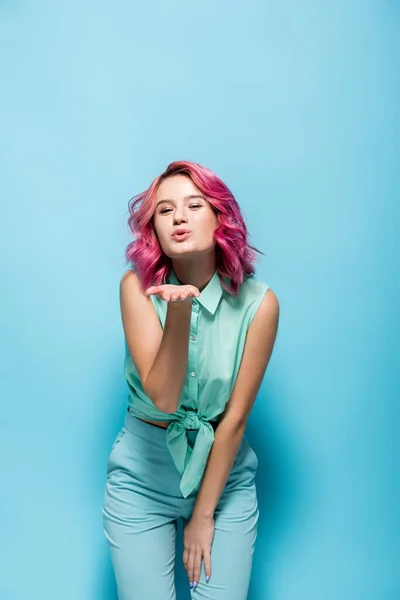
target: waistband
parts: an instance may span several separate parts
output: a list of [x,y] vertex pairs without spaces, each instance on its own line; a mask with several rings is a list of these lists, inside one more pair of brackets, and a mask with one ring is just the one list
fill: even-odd
[[146,439],[157,441],[165,443],[166,437],[166,433],[167,429],[147,423],[143,421],[129,412],[129,409],[127,409],[125,417],[124,425],[130,432],[138,435]]

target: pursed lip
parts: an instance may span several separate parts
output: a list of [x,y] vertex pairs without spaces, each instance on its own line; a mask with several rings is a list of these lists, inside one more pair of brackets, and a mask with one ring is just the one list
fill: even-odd
[[175,237],[186,233],[191,233],[191,230],[184,228],[183,228],[175,230],[172,234],[171,237]]

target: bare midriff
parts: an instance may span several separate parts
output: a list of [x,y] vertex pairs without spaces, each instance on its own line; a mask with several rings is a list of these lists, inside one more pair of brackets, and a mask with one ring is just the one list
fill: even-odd
[[[170,423],[168,422],[160,422],[147,420],[136,417],[137,418],[142,421],[153,425],[156,426],[161,427],[165,429],[169,426]],[[210,421],[210,423],[214,430],[216,429],[218,423],[214,421]]]
[[[164,428],[166,429],[169,425],[169,422],[161,422],[151,421],[143,419],[140,419],[140,420],[153,425]],[[139,418],[138,416],[137,418]]]

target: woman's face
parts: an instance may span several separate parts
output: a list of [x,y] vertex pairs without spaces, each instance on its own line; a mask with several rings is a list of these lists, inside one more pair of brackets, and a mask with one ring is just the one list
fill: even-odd
[[[154,226],[162,251],[171,259],[187,257],[210,252],[214,250],[215,244],[213,233],[218,224],[218,219],[212,207],[194,183],[189,176],[179,174],[168,177],[160,185],[156,193],[156,206],[154,214]],[[181,229],[185,229],[190,231],[189,235],[175,237],[171,234]]]

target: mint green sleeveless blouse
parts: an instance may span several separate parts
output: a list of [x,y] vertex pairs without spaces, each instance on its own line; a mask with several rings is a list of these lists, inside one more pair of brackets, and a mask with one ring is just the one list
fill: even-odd
[[[197,490],[200,484],[214,439],[214,430],[209,421],[217,421],[232,393],[240,365],[248,328],[269,286],[254,276],[245,278],[236,297],[231,295],[222,287],[216,270],[213,276],[198,298],[193,298],[188,353],[188,364],[185,382],[176,412],[172,414],[163,413],[156,408],[141,386],[140,378],[131,358],[125,337],[125,373],[129,391],[128,402],[128,409],[131,414],[142,419],[164,422],[170,422],[166,432],[166,443],[175,465],[181,476],[180,488],[183,497],[187,497],[191,492]],[[151,299],[162,327],[164,328],[168,303],[152,295]],[[187,428],[198,430],[193,448],[188,444],[186,432]],[[173,270],[168,278],[167,283],[181,285]]]

